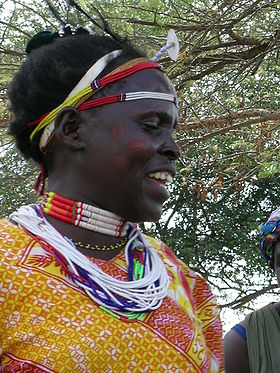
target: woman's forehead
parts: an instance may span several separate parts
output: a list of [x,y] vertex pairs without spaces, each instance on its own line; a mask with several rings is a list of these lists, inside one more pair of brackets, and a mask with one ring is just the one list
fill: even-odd
[[[156,69],[147,69],[138,72],[130,76],[123,80],[121,85],[126,93],[138,91],[144,91],[159,92],[168,93],[176,95],[175,89],[172,83],[168,77],[161,71]],[[111,92],[116,91],[116,93],[119,93],[120,87],[117,83],[115,86],[112,84],[111,88]],[[118,86],[117,91],[115,88]]]

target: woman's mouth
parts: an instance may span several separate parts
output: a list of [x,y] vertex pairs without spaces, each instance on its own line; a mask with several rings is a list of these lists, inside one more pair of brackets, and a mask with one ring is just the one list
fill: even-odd
[[161,171],[157,172],[148,174],[148,177],[154,182],[164,187],[166,183],[172,183],[173,179],[173,178],[169,172]]

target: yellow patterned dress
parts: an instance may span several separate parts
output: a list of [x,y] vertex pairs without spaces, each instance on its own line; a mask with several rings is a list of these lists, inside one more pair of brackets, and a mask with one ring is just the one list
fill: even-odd
[[[148,313],[143,321],[122,321],[102,311],[65,273],[53,257],[42,249],[39,244],[23,231],[8,221],[0,220],[0,228],[0,372],[7,372],[136,372],[174,372],[211,373],[223,371],[222,332],[218,309],[212,294],[206,282],[175,257],[172,251],[161,242],[148,238],[157,251],[166,266],[171,281],[168,292],[161,307],[155,311]],[[126,263],[122,252],[110,261],[94,260],[107,274],[120,279],[126,279]]]

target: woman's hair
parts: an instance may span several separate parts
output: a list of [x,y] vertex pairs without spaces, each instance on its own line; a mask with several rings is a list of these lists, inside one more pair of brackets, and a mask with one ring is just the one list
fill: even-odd
[[43,159],[38,145],[41,133],[35,136],[31,143],[29,136],[33,129],[28,124],[61,104],[73,88],[92,65],[100,58],[113,50],[122,49],[123,51],[119,56],[111,61],[102,73],[100,77],[105,75],[125,62],[135,58],[144,56],[144,54],[132,46],[126,41],[118,42],[107,36],[97,36],[84,33],[80,34],[57,38],[45,45],[40,46],[33,49],[21,66],[10,85],[8,92],[8,96],[10,103],[10,109],[13,114],[13,118],[8,128],[8,133],[14,136],[17,147],[22,154],[26,159],[31,158],[37,162],[42,163]]

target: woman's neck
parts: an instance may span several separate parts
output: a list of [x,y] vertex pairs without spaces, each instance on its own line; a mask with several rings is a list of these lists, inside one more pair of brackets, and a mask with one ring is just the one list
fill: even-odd
[[[92,246],[107,247],[113,246],[123,241],[122,237],[115,237],[107,235],[92,231],[70,224],[64,222],[46,214],[43,215],[49,223],[63,236],[67,237],[67,238],[76,242],[81,242],[88,245]],[[88,249],[81,247],[77,245],[76,249],[87,257],[92,258],[104,260],[110,260],[114,258],[124,247],[120,247],[113,250],[98,250]]]
[[122,250],[126,243],[128,226],[127,222],[123,219],[108,211],[89,204],[68,198],[60,194],[52,192],[47,192],[44,196],[44,200],[41,204],[41,210],[45,217],[59,233],[71,240],[75,246],[77,250],[88,257],[92,257],[98,259],[109,260],[113,258]]

